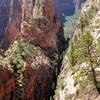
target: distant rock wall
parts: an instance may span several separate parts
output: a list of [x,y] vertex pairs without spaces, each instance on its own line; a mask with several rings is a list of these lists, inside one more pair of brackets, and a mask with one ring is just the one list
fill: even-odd
[[9,20],[9,16],[10,6],[10,1],[12,0],[7,1],[9,0],[0,0],[0,40],[3,38],[5,30],[7,26]]
[[59,0],[54,0],[54,3],[57,10],[57,12],[60,16],[61,21],[63,26],[64,32],[64,36],[67,41],[68,38],[72,38],[73,35],[75,31],[78,18],[80,13],[80,9],[85,1],[86,0],[61,0],[63,1]]

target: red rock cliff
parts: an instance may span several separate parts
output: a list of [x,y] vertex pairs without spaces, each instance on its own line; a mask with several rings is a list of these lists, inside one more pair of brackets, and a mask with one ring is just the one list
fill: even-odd
[[[61,24],[57,15],[55,12],[54,7],[52,0],[46,0],[46,1],[44,0],[42,4],[40,2],[40,5],[38,0],[21,0],[23,1],[19,0],[11,0],[11,4],[9,12],[10,13],[9,16],[9,21],[6,28],[5,32],[3,45],[3,49],[7,49],[11,42],[15,40],[16,36],[21,30],[23,27],[23,21],[24,21],[28,18],[33,18],[38,20],[38,24],[36,28],[35,26],[34,29],[32,33],[32,37],[33,37],[32,43],[36,45],[39,45],[44,48],[51,48],[57,51],[60,49],[61,49],[61,44],[63,41],[64,40],[63,35]],[[43,16],[43,18],[40,17]],[[45,37],[47,38],[44,38]]]
[[[7,23],[7,26],[5,30],[5,33],[2,45],[2,49],[7,50],[4,55],[7,57],[1,57],[1,61],[0,59],[1,65],[2,65],[0,69],[4,68],[1,74],[0,79],[2,81],[0,85],[0,100],[4,99],[7,100],[49,100],[50,95],[52,95],[52,85],[58,72],[60,65],[59,53],[62,51],[64,39],[62,27],[59,19],[54,9],[53,1],[51,0],[44,0],[41,2],[38,0],[11,0],[10,5],[11,5],[7,14],[9,15],[9,19]],[[9,76],[6,80],[6,75]],[[55,67],[56,69],[56,75],[55,72]],[[6,89],[4,91],[4,88],[8,88]]]

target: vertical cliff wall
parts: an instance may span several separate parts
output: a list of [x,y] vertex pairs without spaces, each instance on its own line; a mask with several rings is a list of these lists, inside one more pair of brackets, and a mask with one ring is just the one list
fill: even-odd
[[[0,81],[1,79],[0,88],[0,99],[11,100],[49,100],[50,96],[54,95],[52,90],[55,88],[55,81],[58,74],[61,62],[61,58],[60,55],[63,49],[63,44],[65,41],[62,26],[59,18],[55,11],[53,1],[51,0],[44,0],[43,2],[39,0],[11,0],[9,4],[10,4],[8,13],[8,19],[7,24],[5,30],[4,37],[2,40],[1,47],[5,50],[4,56],[0,56],[0,69],[2,73],[1,72]],[[8,76],[6,80],[6,75]]]
[[72,39],[69,44],[68,50],[66,53],[63,61],[60,75],[58,77],[58,83],[54,98],[56,100],[99,100],[100,98],[100,59],[100,20],[99,22],[100,16],[100,9],[99,4],[100,6],[100,1],[98,0],[87,0],[82,9],[81,8],[81,13],[77,24],[77,28]]
[[[60,32],[62,32],[62,27],[60,23],[59,19],[56,13],[55,14],[54,6],[52,1],[48,0],[46,2],[44,1],[43,3],[39,1],[28,0],[24,1],[16,0],[15,1],[11,0],[13,1],[9,2],[9,7],[8,9],[6,3],[5,5],[8,10],[7,14],[8,18],[8,21],[6,21],[7,24],[4,30],[4,36],[1,43],[1,47],[4,49],[7,49],[12,41],[14,41],[19,32],[22,31],[23,27],[23,22],[27,20],[28,18],[32,19],[33,18],[34,20],[39,19],[42,21],[37,23],[40,23],[42,27],[40,30],[43,34],[46,34],[47,38],[49,38],[50,41],[49,44],[47,44],[52,46],[52,42],[55,47],[53,48],[57,48],[61,47],[60,40],[62,43],[64,39],[60,34],[64,34]],[[36,45],[40,45],[38,44],[41,43],[42,47],[46,42],[48,43],[47,39],[46,41],[45,39],[43,44],[42,42],[36,43],[35,42],[36,41],[40,40],[43,36],[42,35],[40,39],[35,38],[33,41]],[[47,31],[45,29],[47,27],[44,27],[44,29],[42,28],[46,25],[42,25],[45,24],[44,21],[45,20],[46,20],[49,28]],[[36,30],[32,35],[34,36],[38,32],[39,32],[38,35],[40,32]],[[42,11],[42,18],[40,18],[41,16],[39,15]],[[53,40],[54,42],[53,38],[56,38],[56,40],[54,43]],[[58,41],[57,39],[58,37],[59,39]],[[4,23],[1,24],[4,25]],[[52,34],[51,36],[49,35]],[[36,37],[38,37],[37,35]],[[59,43],[60,45],[58,45]]]

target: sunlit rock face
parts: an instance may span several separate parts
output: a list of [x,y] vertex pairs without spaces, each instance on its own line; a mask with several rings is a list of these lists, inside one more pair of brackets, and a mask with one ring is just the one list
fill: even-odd
[[[76,30],[72,39],[67,50],[68,50],[65,54],[65,56],[63,60],[60,76],[59,74],[58,79],[57,88],[55,92],[54,100],[99,100],[100,98],[100,86],[98,86],[98,82],[100,82],[100,64],[96,65],[92,62],[95,75],[95,77],[93,78],[92,74],[90,74],[94,72],[90,71],[90,64],[89,66],[90,61],[84,60],[83,60],[83,56],[87,57],[88,53],[86,54],[87,49],[86,51],[85,49],[85,53],[79,51],[75,52],[75,54],[74,55],[74,50],[76,49],[73,49],[74,47],[78,49],[80,49],[84,50],[80,47],[83,47],[84,43],[91,37],[92,37],[91,42],[92,40],[93,49],[91,49],[91,58],[93,62],[95,60],[93,60],[96,56],[96,64],[99,62],[100,58],[99,51],[100,53],[100,23],[98,19],[100,19],[100,9],[99,4],[100,6],[100,1],[96,0],[87,0],[83,6],[81,10],[81,13],[78,21]],[[77,60],[75,65],[69,65],[73,63],[74,62],[73,61],[77,59],[77,57],[74,59],[73,60],[74,56],[78,54],[77,53],[80,55],[82,53],[82,55]],[[80,38],[82,34],[87,34],[89,33],[90,35],[86,41],[87,36],[86,35],[85,41],[84,39],[84,37]],[[84,41],[80,46],[79,45],[82,40]],[[96,83],[94,83],[94,79],[95,79],[96,79]],[[83,24],[84,22],[86,26],[85,25],[85,28]],[[81,40],[77,42],[76,41],[79,39]],[[89,43],[86,43],[85,48],[86,46]],[[82,63],[80,59],[82,57]],[[71,59],[72,62],[70,63],[69,63]],[[71,50],[73,52],[68,52]],[[95,48],[99,48],[98,50]],[[72,57],[70,56],[68,55],[72,55]],[[75,42],[76,43],[76,47],[75,44]],[[80,26],[83,25],[82,27]],[[95,55],[94,53],[95,50]],[[85,73],[87,72],[88,74]],[[87,25],[86,23],[87,21]],[[84,28],[83,30],[83,26]],[[90,47],[90,44],[89,45]],[[86,74],[83,74],[84,73]],[[79,77],[76,77],[77,76]]]

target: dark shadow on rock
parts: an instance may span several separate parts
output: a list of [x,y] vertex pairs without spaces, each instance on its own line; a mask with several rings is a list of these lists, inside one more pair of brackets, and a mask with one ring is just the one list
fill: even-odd
[[10,4],[10,0],[0,0],[0,40],[3,38],[6,27],[9,20],[9,16]]

